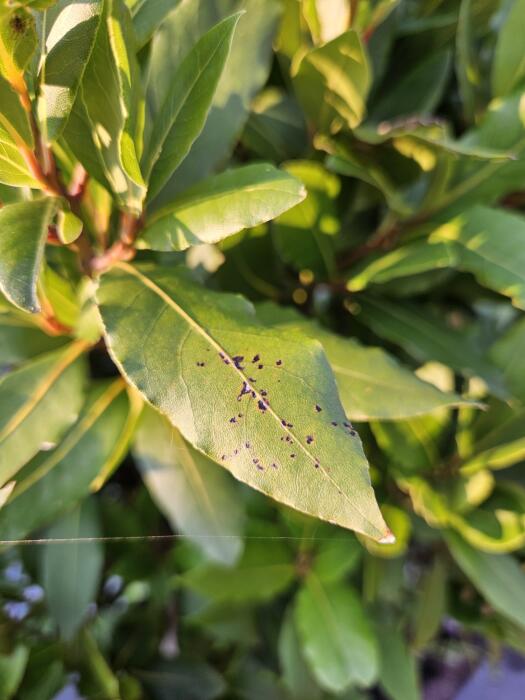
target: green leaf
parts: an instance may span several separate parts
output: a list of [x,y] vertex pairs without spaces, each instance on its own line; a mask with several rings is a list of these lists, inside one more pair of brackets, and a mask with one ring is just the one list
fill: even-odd
[[27,663],[29,659],[29,648],[20,644],[16,646],[10,654],[0,654],[0,697],[3,700],[8,700],[13,697],[17,691],[27,667]]
[[524,436],[525,416],[525,410],[516,411],[508,418],[500,421],[474,444],[472,453],[461,467],[461,473],[468,475],[475,473],[482,469],[488,468],[496,470],[505,468],[516,464],[525,459],[525,440]]
[[40,271],[48,226],[55,210],[55,202],[51,199],[43,199],[10,204],[0,209],[0,288],[10,301],[21,309],[34,313],[40,310],[37,294],[37,282]]
[[452,64],[452,56],[450,51],[442,51],[429,55],[413,67],[410,62],[402,62],[406,65],[410,66],[409,70],[390,82],[386,89],[382,91],[376,103],[370,110],[370,120],[377,123],[386,120],[398,118],[402,116],[416,114],[420,116],[431,114],[439,102],[448,81]]
[[188,570],[181,578],[184,585],[217,603],[233,602],[238,603],[248,603],[269,600],[288,588],[296,575],[289,550],[281,543],[274,541],[249,541],[241,558],[235,567],[228,567],[217,564],[205,564]]
[[459,253],[458,267],[474,274],[480,283],[500,293],[510,297],[515,306],[525,310],[525,248],[523,244],[525,237],[525,219],[501,210],[478,206],[468,210],[434,230],[430,235],[429,242],[448,242],[456,245],[456,249]]
[[179,66],[185,56],[200,38],[219,20],[240,10],[245,11],[234,34],[231,49],[213,98],[212,104],[202,131],[176,173],[172,176],[155,203],[161,205],[169,204],[175,195],[215,171],[227,161],[248,116],[252,100],[264,86],[269,75],[272,58],[272,43],[281,9],[280,0],[187,0],[178,5],[153,38],[150,55],[148,93],[148,102],[152,105],[153,115],[157,114],[172,86],[173,66]]
[[456,533],[448,532],[445,537],[449,549],[457,564],[494,609],[521,627],[525,629],[525,574],[515,558],[509,555],[501,555],[489,554],[478,551],[469,545]]
[[[91,541],[90,542],[50,543],[44,546],[41,563],[41,581],[46,594],[46,599],[49,611],[59,627],[62,638],[68,642],[72,639],[84,620],[90,603],[94,601],[99,584],[103,561],[103,548],[101,542]],[[85,500],[82,505],[71,512],[48,529],[45,536],[50,539],[95,538],[101,534],[94,500]]]
[[138,243],[139,247],[157,250],[183,250],[192,245],[204,243],[215,243],[246,228],[254,227],[275,217],[300,202],[307,195],[300,181],[290,175],[267,164],[254,164],[224,172],[200,183],[177,198],[171,205],[156,212],[150,220]]
[[406,511],[389,504],[382,504],[381,508],[386,521],[395,538],[395,542],[385,545],[381,545],[367,538],[360,537],[365,547],[373,556],[383,558],[395,558],[406,554],[412,532],[412,526],[410,518]]
[[0,313],[0,334],[2,341],[0,348],[0,368],[11,367],[18,365],[22,362],[43,353],[55,350],[66,342],[66,338],[48,335],[32,323],[32,317],[15,311],[7,312]]
[[278,645],[279,658],[282,669],[283,681],[292,700],[321,700],[322,692],[319,688],[307,664],[302,652],[299,639],[292,615],[292,610],[288,609],[280,630]]
[[326,276],[335,270],[334,240],[340,225],[338,220],[335,201],[340,191],[340,182],[338,177],[330,173],[319,163],[308,161],[296,161],[285,164],[285,168],[290,174],[303,182],[307,190],[307,196],[302,202],[277,218],[272,227],[276,247],[283,260],[297,269],[310,268],[314,273]]
[[14,139],[9,135],[9,131],[5,129],[3,120],[0,116],[0,182],[9,185],[17,187],[30,187],[36,189],[40,189],[40,183],[31,175],[26,162],[19,149]]
[[[98,163],[93,174],[103,185],[106,180],[120,204],[137,214],[141,212],[146,190],[138,162],[140,148],[143,106],[140,91],[140,75],[134,52],[131,18],[121,0],[105,0],[91,55],[84,71],[81,85],[74,108],[72,129],[66,129],[64,135],[68,145],[90,173],[92,167],[93,147],[85,148],[90,141],[95,145]],[[99,166],[104,174],[101,178]]]
[[431,568],[424,576],[419,584],[416,602],[413,614],[413,633],[412,644],[415,650],[423,649],[437,634],[440,628],[442,619],[446,613],[447,601],[447,570],[443,561],[440,557],[436,557]]
[[[345,418],[328,364],[320,346],[300,333],[269,329],[258,323],[252,307],[241,298],[212,292],[197,285],[180,269],[143,270],[121,263],[103,277],[97,295],[110,352],[131,383],[176,426],[191,444],[230,470],[234,476],[275,499],[307,513],[359,531],[380,541],[389,535],[376,504],[369,480],[367,465],[358,436],[345,423]],[[128,300],[135,300],[131,312]]]
[[60,241],[65,245],[72,243],[80,236],[83,226],[83,221],[70,211],[64,210],[59,210],[57,217],[57,233]]
[[401,346],[418,361],[436,361],[448,366],[467,376],[480,376],[496,395],[506,396],[507,392],[499,372],[481,353],[477,345],[468,336],[448,326],[442,318],[422,307],[411,304],[395,304],[384,299],[368,297],[359,300],[360,309],[359,320],[371,327],[378,336]]
[[204,35],[186,56],[173,76],[172,87],[152,125],[152,132],[143,159],[144,172],[148,181],[148,196],[151,200],[163,187],[188,153],[193,143],[202,130],[216,89],[229,52],[234,31],[242,13],[237,13],[217,24]]
[[376,623],[376,628],[380,651],[380,659],[379,684],[391,700],[417,700],[421,697],[415,656],[411,654],[401,630],[392,623],[386,623],[380,619]]
[[37,39],[34,16],[23,8],[0,8],[0,72],[6,79],[18,92],[22,92],[24,85],[24,71],[30,60],[37,46]]
[[367,58],[360,37],[356,31],[349,30],[331,41],[306,53],[297,66],[293,68],[292,73],[294,88],[307,117],[318,131],[334,134],[344,128],[354,129],[363,119],[366,109],[366,100],[370,83],[370,72]]
[[525,403],[525,318],[521,317],[491,348],[490,352],[490,356],[495,365],[501,368],[506,383],[513,395]]
[[480,90],[482,79],[478,48],[475,39],[473,16],[474,3],[470,0],[461,0],[460,10],[458,18],[456,41],[455,70],[464,114],[469,123],[473,121],[479,108],[480,96]]
[[350,586],[341,584],[324,586],[315,575],[309,575],[306,580],[296,599],[295,614],[295,621],[306,659],[319,684],[329,692],[340,693],[354,684],[365,686],[371,685],[377,679],[379,659],[374,633],[359,599],[357,595]]
[[277,162],[281,162],[299,156],[306,150],[307,140],[306,125],[302,113],[296,100],[278,88],[269,87],[257,96],[251,106],[251,111],[242,136],[242,144],[259,157]]
[[336,380],[343,406],[349,418],[357,421],[405,419],[433,412],[437,409],[465,403],[460,397],[451,392],[442,392],[431,384],[425,382],[381,348],[364,346],[353,338],[341,337],[323,328],[315,322],[306,320],[297,313],[285,311],[269,302],[256,307],[258,318],[268,325],[278,324],[282,329],[296,327],[311,337],[320,341],[326,353]]
[[77,420],[63,437],[61,443],[53,450],[40,453],[21,471],[20,478],[5,507],[0,510],[0,537],[6,540],[23,538],[42,525],[46,525],[84,498],[92,491],[100,488],[124,456],[137,420],[139,407],[127,400],[123,381],[117,381],[94,387],[89,394]]
[[176,8],[181,0],[156,0],[154,3],[149,0],[137,0],[132,9],[133,23],[138,49],[142,48],[151,38],[155,31],[166,17]]
[[[21,150],[27,150],[32,148],[34,144],[32,131],[27,112],[22,106],[18,95],[5,78],[0,75],[0,103],[2,107],[0,114],[0,126],[8,135],[10,140]],[[4,136],[1,141],[6,141]]]
[[[355,570],[361,561],[363,550],[357,539],[353,536],[343,537],[339,536],[320,543],[316,551],[311,570],[323,584],[332,584],[343,580],[347,575]],[[384,548],[388,548],[391,545],[380,545]]]
[[166,419],[151,408],[145,408],[134,442],[134,454],[149,492],[176,532],[180,530],[212,559],[231,566],[237,559],[243,547],[241,538],[243,514],[238,495],[231,482],[231,478],[202,454],[186,443],[178,430],[174,429]]
[[359,265],[351,271],[346,284],[348,290],[354,292],[363,290],[371,284],[381,284],[392,280],[423,273],[436,269],[454,267],[458,258],[454,244],[449,242],[437,243],[431,245],[425,240],[400,247]]
[[525,78],[525,58],[520,37],[525,29],[525,0],[516,0],[512,4],[503,24],[498,32],[491,77],[492,89],[494,96],[499,97],[507,95],[515,88],[520,86]]
[[61,350],[38,357],[28,362],[0,379],[0,485],[8,480],[47,443],[53,443],[60,438],[69,425],[76,420],[83,400],[83,388],[85,371],[84,360],[80,356],[85,350],[84,343],[74,343]]
[[99,0],[89,0],[79,3],[74,0],[60,0],[54,7],[46,12],[44,21],[46,32],[39,78],[39,92],[37,110],[45,141],[52,142],[60,136],[73,106],[86,66],[89,61],[100,19],[103,2]]

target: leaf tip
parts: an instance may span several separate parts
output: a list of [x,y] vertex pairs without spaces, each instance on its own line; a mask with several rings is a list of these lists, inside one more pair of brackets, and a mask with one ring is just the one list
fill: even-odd
[[396,542],[396,538],[392,531],[389,529],[387,529],[385,535],[378,540],[379,544],[393,544]]

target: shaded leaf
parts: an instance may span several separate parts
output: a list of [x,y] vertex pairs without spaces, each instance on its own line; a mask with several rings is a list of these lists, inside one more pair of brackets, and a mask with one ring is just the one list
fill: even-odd
[[307,697],[311,700],[319,700],[322,696],[322,692],[319,688],[304,658],[293,617],[293,611],[288,609],[279,633],[278,650],[280,663],[282,670],[283,681],[292,699],[297,700],[302,700]]
[[83,389],[85,370],[83,358],[79,357],[85,350],[84,343],[74,343],[61,350],[38,357],[26,363],[0,380],[0,483],[3,484],[16,474],[18,470],[44,446],[59,439],[69,425],[76,420],[83,401]]
[[55,203],[51,198],[10,204],[0,209],[0,288],[10,301],[21,309],[34,313],[40,310],[36,288],[42,260],[48,225],[54,213]]
[[321,686],[331,692],[340,693],[354,684],[365,686],[371,685],[377,677],[379,660],[374,633],[359,599],[351,586],[338,584],[324,587],[315,575],[309,575],[306,580],[296,599],[295,620],[305,657],[314,675]]
[[[59,627],[61,636],[66,640],[72,639],[85,618],[89,604],[94,601],[98,587],[103,563],[103,548],[101,542],[91,541],[90,542],[52,543],[46,544],[42,553],[41,568],[41,579],[50,613]],[[79,538],[95,538],[101,534],[94,500],[85,500],[82,505],[71,512],[47,530],[46,537],[50,539]]]
[[192,448],[166,419],[151,408],[145,408],[134,442],[134,454],[146,485],[152,496],[175,530],[179,530],[207,554],[211,559],[227,564],[234,564],[243,547],[241,538],[243,515],[238,493],[233,487],[229,476],[224,473],[219,465],[214,464],[206,457]]
[[379,684],[391,700],[417,700],[421,697],[415,657],[411,653],[404,638],[403,632],[393,624],[378,620],[376,626],[380,652],[380,659]]
[[126,398],[123,381],[117,381],[92,388],[76,422],[63,437],[61,443],[53,450],[40,453],[22,471],[17,485],[4,509],[0,510],[0,535],[2,539],[21,539],[37,528],[47,524],[94,490],[100,488],[125,455],[137,418],[138,408]]
[[495,365],[501,368],[506,383],[513,395],[525,403],[525,318],[522,317],[491,347],[490,356]]
[[275,217],[304,199],[306,193],[301,182],[285,172],[266,164],[254,164],[224,172],[200,183],[186,192],[167,207],[160,210],[150,219],[138,243],[139,247],[161,250],[183,250],[192,245],[217,242],[246,228],[254,227]]
[[179,4],[180,0],[156,0],[154,3],[149,0],[137,0],[132,7],[133,25],[137,41],[137,48],[140,49],[150,40],[155,31],[162,22],[169,14]]
[[0,697],[3,700],[8,700],[15,695],[22,680],[29,658],[29,648],[20,644],[14,648],[10,654],[0,654]]
[[[379,540],[389,535],[376,504],[370,484],[367,465],[358,436],[346,423],[328,364],[320,346],[297,331],[292,333],[259,325],[252,308],[243,298],[208,291],[197,285],[180,269],[143,270],[121,263],[103,277],[97,296],[111,353],[131,383],[178,428],[189,442],[253,487],[294,508],[353,529]],[[215,399],[211,410],[210,397]]]
[[55,350],[66,342],[65,337],[50,336],[41,330],[31,322],[31,317],[13,311],[0,313],[0,333],[2,340],[0,348],[0,368],[17,365],[24,361],[43,353]]
[[424,648],[437,634],[440,628],[441,621],[446,612],[447,594],[447,570],[442,559],[437,556],[430,569],[419,583],[413,618],[413,630],[412,645],[417,650]]
[[525,29],[525,0],[516,0],[512,4],[503,24],[498,31],[491,78],[493,95],[500,97],[508,94],[525,80],[525,59],[522,44],[520,37]]

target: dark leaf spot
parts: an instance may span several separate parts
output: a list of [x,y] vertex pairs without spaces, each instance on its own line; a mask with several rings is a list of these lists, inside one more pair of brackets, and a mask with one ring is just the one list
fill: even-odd
[[317,403],[315,406],[315,409],[317,412],[321,412],[322,410],[322,409]]
[[253,357],[252,362],[253,363],[257,363],[260,359],[260,358],[259,354],[257,354]]
[[282,360],[278,359],[276,362],[276,364],[277,366],[281,366],[282,364]]
[[314,440],[313,436],[309,435],[306,438],[306,440],[307,444],[311,444]]

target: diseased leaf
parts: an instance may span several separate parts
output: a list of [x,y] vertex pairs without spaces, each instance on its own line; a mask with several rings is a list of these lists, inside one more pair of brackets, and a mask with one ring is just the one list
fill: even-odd
[[289,587],[295,576],[295,570],[288,550],[282,543],[274,541],[260,542],[252,541],[247,543],[244,553],[235,568],[217,564],[204,564],[187,571],[182,578],[184,585],[217,603],[231,602],[246,603],[267,600],[280,593]]
[[237,13],[217,24],[204,35],[186,56],[173,77],[172,85],[152,125],[152,131],[143,159],[143,166],[148,185],[148,198],[152,199],[160,191],[188,153],[191,146],[202,130],[216,89],[229,52],[234,31],[241,14]]
[[85,350],[86,346],[80,342],[69,345],[65,348],[33,359],[0,379],[0,481],[2,485],[16,474],[19,469],[40,450],[50,443],[54,443],[77,418],[83,399],[83,389],[85,370],[84,361],[80,356]]
[[455,245],[459,255],[458,267],[474,274],[481,283],[511,298],[515,306],[525,310],[525,220],[518,216],[499,210],[478,206],[468,210],[434,230],[430,235],[430,242],[448,242]]
[[7,298],[20,309],[34,313],[40,310],[37,294],[37,282],[40,270],[48,227],[55,210],[55,203],[51,198],[10,204],[0,209],[0,288]]
[[[347,424],[328,364],[319,344],[300,333],[267,328],[258,323],[251,306],[240,298],[208,291],[192,282],[180,269],[143,270],[121,263],[103,277],[97,295],[110,352],[131,383],[178,428],[189,442],[231,471],[238,479],[294,508],[358,531],[378,540],[391,537],[376,505],[370,484],[367,465],[357,433]],[[210,397],[215,401],[210,411]]]
[[377,677],[379,660],[374,632],[357,595],[349,585],[336,584],[329,586],[323,585],[315,575],[309,575],[306,580],[296,599],[295,620],[306,660],[318,682],[325,689],[332,692],[340,693],[354,684],[366,686],[371,685]]
[[295,91],[308,119],[317,130],[327,133],[335,133],[344,128],[354,128],[362,121],[366,110],[365,105],[370,83],[370,79],[368,61],[358,33],[352,29],[327,43],[306,53],[292,72],[293,83]]
[[35,21],[33,15],[24,8],[18,8],[0,7],[0,72],[19,94],[24,91],[24,71],[32,56],[37,46],[37,39],[35,27]]
[[152,496],[175,530],[179,530],[207,554],[209,558],[231,566],[238,557],[242,548],[241,534],[243,514],[238,495],[230,481],[231,477],[222,472],[222,468],[188,445],[179,432],[162,416],[151,408],[145,408],[134,442],[134,454],[146,485]]
[[103,0],[90,0],[80,3],[75,0],[60,0],[54,7],[46,12],[45,19],[46,34],[43,49],[43,60],[40,67],[39,93],[37,111],[45,140],[50,143],[58,138],[68,118],[76,97],[86,66],[89,61],[100,19]]
[[150,220],[138,243],[139,247],[157,250],[183,250],[192,245],[218,242],[235,233],[268,221],[300,202],[306,195],[304,187],[296,178],[267,164],[255,164],[230,170],[202,182],[187,191],[170,205],[156,212]]
[[23,470],[6,506],[0,510],[0,538],[7,540],[23,538],[36,529],[48,524],[90,493],[102,486],[124,455],[137,420],[140,407],[127,400],[122,380],[93,387],[88,396],[77,420],[63,437],[59,445],[52,450],[39,453]]
[[[94,601],[99,583],[103,562],[103,546],[99,541],[51,544],[45,544],[41,562],[41,579],[50,613],[59,627],[62,638],[68,641],[72,639],[85,618],[90,603]],[[86,500],[82,505],[74,510],[47,530],[46,537],[52,539],[81,538],[85,537],[96,538],[101,534],[94,501]]]
[[509,555],[503,555],[489,554],[477,551],[469,545],[457,533],[447,532],[446,541],[450,551],[459,566],[492,607],[504,616],[521,627],[525,629],[525,574],[516,560]]
[[279,325],[283,330],[297,328],[307,335],[320,341],[326,353],[336,380],[343,406],[348,417],[357,421],[382,420],[399,420],[429,413],[441,408],[461,404],[465,400],[451,392],[442,392],[431,384],[425,382],[381,348],[364,346],[354,338],[342,337],[323,328],[313,321],[306,320],[297,313],[266,302],[257,307],[257,317],[270,326]]

